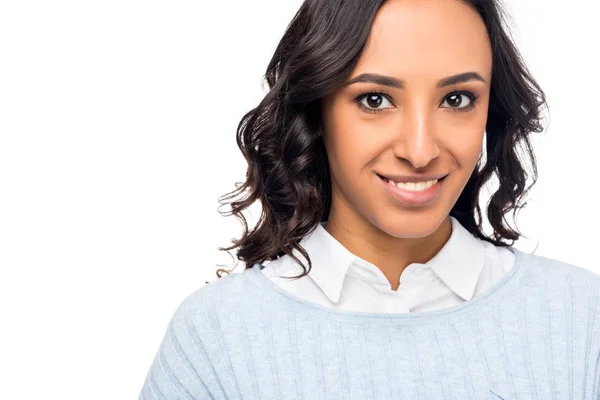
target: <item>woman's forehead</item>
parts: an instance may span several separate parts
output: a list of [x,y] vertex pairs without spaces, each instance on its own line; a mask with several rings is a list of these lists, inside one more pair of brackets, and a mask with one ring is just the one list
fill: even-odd
[[480,74],[491,74],[492,52],[486,27],[478,13],[465,2],[458,0],[393,0],[387,2],[379,9],[372,26],[368,41],[357,65],[356,72],[363,71],[384,73],[406,79],[416,73],[421,76],[430,74],[434,77],[445,76],[465,70],[478,70]]

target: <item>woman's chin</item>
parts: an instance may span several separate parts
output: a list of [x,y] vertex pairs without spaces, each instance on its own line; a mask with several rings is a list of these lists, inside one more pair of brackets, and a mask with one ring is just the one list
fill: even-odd
[[429,236],[436,231],[448,216],[432,212],[428,215],[423,214],[417,215],[412,215],[396,211],[398,212],[382,216],[373,224],[380,230],[388,235],[396,238],[413,239],[421,238]]

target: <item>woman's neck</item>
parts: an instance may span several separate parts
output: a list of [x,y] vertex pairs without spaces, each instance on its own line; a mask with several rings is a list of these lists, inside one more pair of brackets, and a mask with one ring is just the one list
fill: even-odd
[[353,254],[373,264],[379,268],[390,282],[392,290],[398,290],[400,277],[404,269],[412,263],[425,263],[432,259],[443,247],[450,238],[452,231],[452,225],[449,215],[440,223],[437,229],[428,236],[417,238],[399,238],[391,236],[360,216],[361,221],[356,221],[357,218],[348,217],[340,218],[332,208],[325,228],[331,235]]

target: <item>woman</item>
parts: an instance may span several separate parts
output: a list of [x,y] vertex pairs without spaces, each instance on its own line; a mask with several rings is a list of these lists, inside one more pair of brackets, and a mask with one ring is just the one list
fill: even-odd
[[[232,212],[244,222],[245,234],[230,247],[247,266],[243,273],[227,275],[189,295],[176,311],[141,392],[140,399],[400,399],[600,399],[600,277],[583,268],[549,258],[527,254],[511,246],[521,236],[504,222],[507,212],[518,210],[537,173],[528,136],[542,130],[541,111],[545,104],[544,94],[528,72],[503,26],[499,5],[495,0],[306,0],[289,26],[265,74],[271,89],[261,103],[244,117],[238,129],[238,144],[249,164],[246,183],[230,195]],[[492,235],[484,234],[479,199],[482,187],[495,175],[499,182],[486,207]],[[263,211],[257,226],[249,231],[242,213],[258,199]],[[532,162],[532,176],[526,174],[525,161]]]

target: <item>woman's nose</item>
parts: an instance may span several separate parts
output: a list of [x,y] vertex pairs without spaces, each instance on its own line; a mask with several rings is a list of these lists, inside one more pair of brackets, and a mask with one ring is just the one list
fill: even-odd
[[396,157],[406,159],[416,168],[423,168],[440,155],[440,149],[436,140],[435,129],[432,112],[423,105],[406,107],[400,125],[394,150]]

